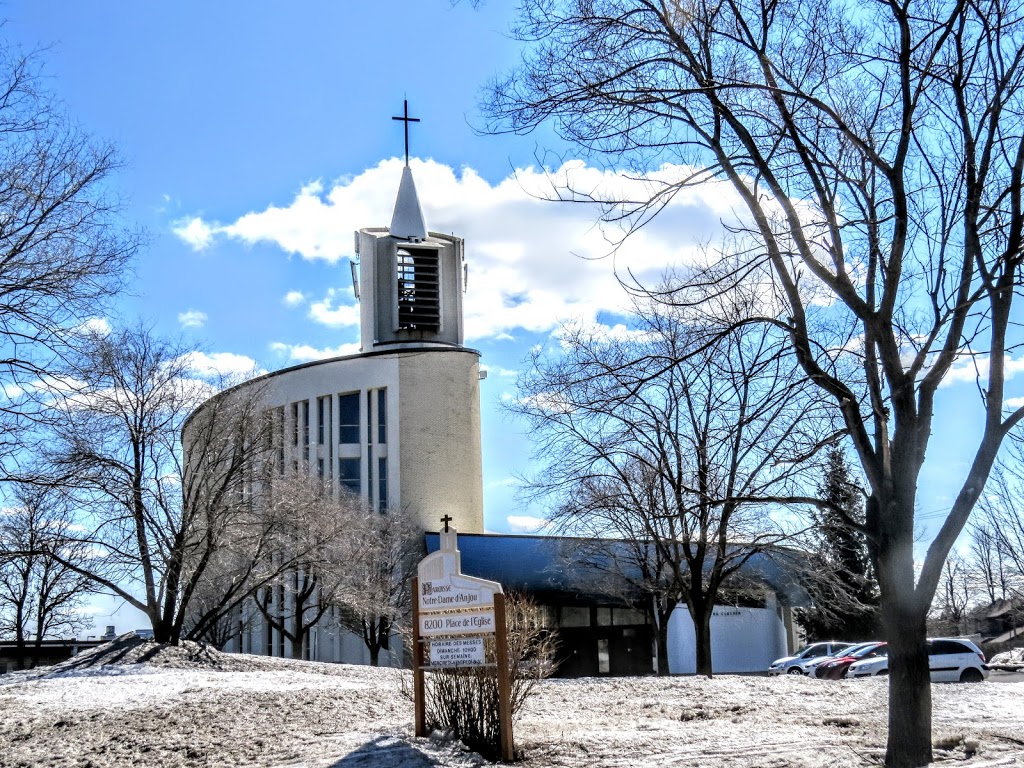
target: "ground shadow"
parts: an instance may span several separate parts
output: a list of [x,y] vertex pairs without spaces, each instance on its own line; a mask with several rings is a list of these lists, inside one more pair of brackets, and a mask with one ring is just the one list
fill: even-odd
[[148,641],[132,633],[126,633],[103,645],[78,654],[49,668],[39,668],[43,672],[38,676],[44,679],[51,676],[63,675],[70,672],[111,665],[118,665],[131,658],[131,663],[142,663],[147,661],[159,651],[160,646],[155,644],[153,648],[139,655],[138,649]]
[[381,735],[364,744],[338,761],[332,764],[331,768],[427,768],[438,765],[438,761],[401,738],[387,735]]

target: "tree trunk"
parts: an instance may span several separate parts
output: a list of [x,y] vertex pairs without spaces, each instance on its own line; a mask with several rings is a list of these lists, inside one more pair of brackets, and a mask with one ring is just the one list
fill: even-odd
[[657,675],[662,676],[666,676],[670,674],[670,670],[668,654],[668,621],[659,610],[659,619],[656,630]]
[[34,669],[39,665],[42,654],[42,644],[45,631],[44,598],[40,596],[36,617],[35,638],[33,645],[32,654],[30,659],[28,669]]
[[291,650],[290,657],[294,660],[303,660],[309,631],[309,626],[304,623],[301,618],[301,606],[296,606],[297,613],[294,624],[294,633],[291,638]]
[[885,764],[889,768],[915,768],[932,763],[931,730],[932,705],[929,666],[926,645],[926,632],[924,614],[917,617],[908,616],[897,610],[893,612],[892,619],[896,624],[886,621],[886,633],[888,642],[889,678],[888,739]]
[[163,617],[153,621],[151,616],[151,621],[153,632],[153,639],[158,643],[163,644],[178,645],[179,639],[174,639],[172,624]]
[[712,678],[713,670],[710,623],[712,608],[712,604],[708,603],[702,607],[699,617],[694,617],[694,624],[696,652],[696,674]]
[[652,595],[647,603],[645,611],[655,628],[654,636],[655,646],[656,672],[658,676],[665,676],[670,675],[670,669],[668,655],[668,623],[675,606],[666,607],[670,601],[664,598],[660,598],[656,595]]
[[694,628],[696,674],[710,678],[713,676],[710,621],[714,603],[702,594],[695,595],[691,593],[688,603],[688,607]]
[[382,627],[383,619],[378,619],[368,620],[364,618],[362,622],[364,644],[365,644],[370,654],[370,662],[371,666],[375,667],[379,666],[379,654],[383,645],[382,634]]
[[[928,605],[918,606],[913,550],[913,501],[916,488],[897,486],[889,500],[880,500],[876,509],[881,512],[876,523],[882,531],[881,545],[877,550],[877,565],[879,581],[882,588],[880,606],[885,638],[888,644],[889,677],[888,736],[885,765],[889,768],[918,768],[932,763],[931,730],[932,704],[928,656],[926,618]],[[894,466],[894,479],[899,477]]]

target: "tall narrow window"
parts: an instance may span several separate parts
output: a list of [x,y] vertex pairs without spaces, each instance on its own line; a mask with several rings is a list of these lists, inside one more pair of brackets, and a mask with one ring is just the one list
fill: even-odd
[[440,289],[438,252],[434,249],[400,248],[397,252],[396,270],[398,301],[398,330],[416,330],[436,332],[440,330]]
[[299,421],[299,402],[291,403],[290,409],[292,432],[292,445],[297,446],[299,445],[300,422]]
[[367,390],[366,395],[366,440],[368,444],[372,444],[374,435],[373,424],[373,410],[374,390]]
[[[375,474],[376,468],[375,466],[373,445],[372,443],[367,446],[367,481],[368,497],[372,497],[375,491]],[[368,505],[372,505],[374,502],[373,498],[367,498]]]
[[359,439],[360,421],[359,423],[360,400],[359,393],[340,394],[338,398],[339,422],[339,443],[347,444],[358,443]]
[[327,404],[328,398],[324,397],[317,398],[317,416],[318,432],[317,443],[322,446],[325,442],[325,429],[327,414]]
[[377,389],[377,427],[378,435],[377,440],[379,444],[386,444],[386,388]]
[[378,509],[380,513],[386,512],[388,504],[387,483],[387,457],[378,458]]
[[303,460],[308,462],[310,454],[310,405],[308,399],[302,402],[302,432]]
[[[277,617],[284,617],[285,592],[283,583],[277,586]],[[279,631],[277,634],[278,648],[277,656],[283,658],[285,654],[285,638],[284,633]]]
[[274,438],[277,449],[277,462],[279,474],[283,475],[285,472],[285,448],[284,433],[285,427],[284,422],[285,408],[282,406],[275,409],[274,418]]
[[267,409],[263,414],[263,432],[264,448],[268,451],[272,450],[275,446],[275,413],[274,409]]
[[360,459],[356,458],[340,458],[338,463],[339,469],[338,475],[340,483],[343,489],[356,494],[361,494]]

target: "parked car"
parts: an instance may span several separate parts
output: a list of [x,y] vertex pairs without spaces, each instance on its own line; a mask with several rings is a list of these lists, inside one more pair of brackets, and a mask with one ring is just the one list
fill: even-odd
[[798,650],[794,655],[781,658],[773,661],[768,670],[768,675],[795,674],[806,674],[809,666],[824,657],[832,655],[851,646],[851,643],[829,641],[812,643]]
[[872,641],[853,646],[833,656],[819,661],[812,669],[809,675],[821,679],[841,679],[853,663],[861,660],[885,656],[888,648],[884,642]]
[[[981,650],[972,641],[961,638],[937,638],[928,640],[929,667],[931,682],[980,682],[988,678],[990,669]],[[858,661],[851,664],[845,675],[849,678],[857,678],[888,674],[888,657],[879,657]]]
[[823,666],[855,650],[860,648],[863,643],[851,645],[849,647],[837,650],[832,654],[815,659],[811,663],[803,665],[806,676],[814,678],[818,676],[818,671]]

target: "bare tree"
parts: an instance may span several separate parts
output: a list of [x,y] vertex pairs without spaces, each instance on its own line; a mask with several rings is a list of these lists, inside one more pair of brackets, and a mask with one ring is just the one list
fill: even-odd
[[659,659],[666,662],[665,629],[670,611],[679,600],[686,603],[695,627],[698,674],[712,675],[710,620],[718,592],[755,555],[787,535],[769,512],[772,503],[806,501],[800,482],[808,461],[835,432],[813,396],[814,388],[796,376],[796,364],[776,334],[759,326],[739,326],[723,334],[711,334],[682,313],[652,301],[639,305],[631,338],[612,338],[581,329],[562,331],[561,356],[549,361],[537,353],[530,373],[520,379],[520,397],[511,409],[529,419],[543,469],[530,483],[535,491],[553,500],[555,525],[571,532],[592,536],[611,536],[634,542],[627,567],[647,585],[642,590],[658,599]]
[[1011,563],[1004,550],[1004,546],[997,534],[984,518],[990,513],[985,509],[983,518],[971,523],[971,559],[973,568],[977,571],[983,583],[990,604],[1009,598],[1011,587]]
[[1003,599],[1024,598],[1024,518],[1019,511],[1024,494],[1024,446],[1015,438],[1007,455],[1001,458],[988,487],[980,502],[981,516],[971,527],[973,537],[972,548],[973,558],[992,602]]
[[342,491],[336,497],[328,484],[303,473],[274,478],[271,484],[274,515],[282,519],[278,550],[270,556],[271,563],[288,563],[264,587],[253,592],[254,603],[265,622],[289,641],[293,658],[310,658],[309,636],[312,628],[342,600],[350,577],[349,570],[354,567],[350,557],[365,541],[350,544],[346,538],[357,535],[352,529],[353,520],[358,522],[368,514],[367,506],[358,496]]
[[933,603],[934,616],[932,625],[939,634],[957,635],[968,632],[967,624],[968,610],[976,598],[974,577],[969,563],[955,551],[949,555],[944,565],[942,579]]
[[116,220],[117,202],[109,193],[108,180],[117,165],[113,149],[83,134],[44,88],[36,56],[26,56],[7,43],[0,43],[0,388],[0,464],[8,475],[16,470],[17,452],[34,434],[27,426],[53,415],[44,396],[38,397],[37,380],[62,367],[62,359],[83,323],[103,310],[103,302],[124,282],[122,273],[136,249],[136,237],[123,233]]
[[[658,675],[670,675],[668,647],[668,624],[672,614],[685,599],[686,578],[680,550],[674,547],[656,547],[651,541],[652,516],[657,514],[657,484],[646,482],[643,467],[622,467],[625,482],[601,477],[586,477],[559,503],[552,520],[556,526],[581,538],[567,538],[562,545],[563,567],[578,576],[582,588],[619,599],[624,605],[639,606],[651,617],[655,630],[655,646]],[[669,575],[679,573],[682,578],[674,581]]]
[[[77,512],[78,543],[93,548],[103,568],[70,561],[57,552],[50,555],[90,578],[95,586],[124,600],[148,615],[157,641],[175,643],[181,638],[189,601],[215,558],[230,552],[249,558],[241,568],[258,569],[252,562],[265,552],[277,550],[273,520],[268,523],[259,498],[268,454],[258,392],[213,398],[187,422],[188,454],[184,458],[180,438],[191,410],[215,390],[193,373],[188,351],[153,336],[147,329],[136,327],[92,336],[90,345],[76,358],[74,388],[66,377],[54,394],[54,407],[62,416],[50,425],[41,470],[33,482],[46,484]],[[243,582],[251,590],[251,577]]]
[[91,554],[69,534],[70,522],[67,510],[56,504],[46,492],[29,486],[22,486],[17,489],[17,505],[0,512],[0,635],[12,635],[18,650],[16,661],[19,667],[33,668],[39,663],[42,641],[46,638],[74,635],[92,625],[91,619],[80,611],[91,583],[77,571],[46,553],[59,552],[62,559],[87,567]]
[[424,555],[423,530],[411,512],[406,509],[391,509],[384,513],[377,513],[360,505],[351,505],[342,521],[341,539],[344,567],[341,572],[342,580],[336,599],[342,623],[360,636],[369,651],[372,665],[378,665],[380,651],[389,647],[391,637],[409,624],[411,613],[410,585],[418,564]]
[[[688,185],[716,179],[729,184],[743,210],[730,225],[749,239],[749,251],[709,278],[691,276],[698,293],[720,295],[739,282],[763,280],[775,288],[781,310],[767,318],[785,331],[807,377],[832,399],[843,418],[869,489],[865,524],[881,589],[881,612],[890,657],[888,766],[920,766],[931,762],[931,694],[926,647],[926,619],[947,556],[981,494],[1004,437],[1024,416],[1005,402],[1006,362],[1021,340],[1007,334],[1024,255],[1024,132],[1021,127],[1024,20],[1015,4],[910,1],[851,2],[654,0],[525,0],[517,34],[531,46],[521,66],[492,85],[485,107],[494,118],[491,130],[525,132],[547,122],[576,147],[639,171],[675,162],[676,178],[664,167],[645,193],[610,212],[639,227]],[[938,410],[937,389],[954,366],[976,366],[982,433],[959,491],[917,569],[914,554],[918,485]],[[858,343],[835,344],[838,336]]]

